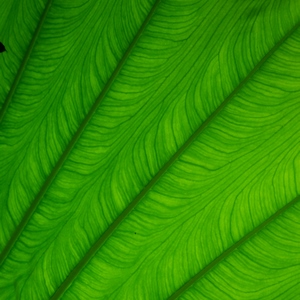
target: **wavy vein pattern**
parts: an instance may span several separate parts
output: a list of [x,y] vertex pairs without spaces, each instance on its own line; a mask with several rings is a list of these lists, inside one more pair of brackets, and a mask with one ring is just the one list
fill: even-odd
[[[228,1],[221,6],[218,1],[163,1],[108,94],[48,192],[0,271],[0,284],[7,296],[18,295],[24,299],[50,297],[95,241],[197,127],[203,122],[273,46],[299,19],[299,9],[296,1],[260,1],[244,2]],[[265,94],[255,102],[238,100],[202,136],[171,169],[115,233],[66,294],[65,299],[119,299],[147,299],[151,297],[165,298],[228,246],[264,219],[298,192],[291,179],[300,167],[294,160],[299,140],[296,117],[298,107],[294,92],[288,89],[289,102],[281,95],[277,100]],[[51,62],[50,67],[39,75],[32,67],[32,78],[38,78],[45,88],[39,90],[44,100],[33,105],[33,97],[28,104],[33,111],[23,118],[30,120],[38,109],[42,114],[49,104],[49,112],[36,132],[38,136],[28,151],[20,148],[23,164],[34,176],[28,180],[14,175],[14,187],[25,184],[23,194],[14,198],[14,207],[19,207],[19,219],[35,192],[28,191],[29,185],[38,190],[40,184],[31,184],[47,174],[75,129],[76,120],[81,120],[96,94],[95,85],[100,90],[103,85],[101,74],[93,73],[96,58],[103,57],[102,64],[106,55],[92,55],[96,50],[83,51],[83,45],[94,45],[90,40],[102,27],[107,29],[103,34],[111,44],[118,43],[120,32],[114,32],[117,39],[113,41],[108,31],[121,22],[113,22],[105,27],[103,19],[96,18],[101,24],[97,30],[87,22],[97,13],[109,14],[103,9],[89,9],[92,2],[79,5],[70,15],[70,20],[64,20],[66,8],[70,2],[54,6],[40,43],[41,56],[36,55],[41,61],[49,49],[60,58]],[[47,40],[51,30],[62,46],[57,48]],[[120,7],[105,2],[113,15],[118,15]],[[149,4],[141,2],[134,6],[145,11]],[[18,141],[28,145],[18,128]],[[82,38],[77,34],[89,28],[89,40],[82,32]],[[90,83],[81,77],[90,70]],[[239,226],[246,215],[251,222]],[[282,133],[280,144],[285,150],[276,149]],[[53,21],[58,15],[62,15],[61,22]],[[125,29],[130,27],[127,20],[122,23]],[[46,101],[50,99],[58,99],[51,105]],[[48,98],[48,88],[54,85],[53,89]],[[256,87],[254,100],[261,90]],[[90,25],[81,27],[82,19]],[[281,125],[277,127],[272,126],[277,120]],[[270,106],[264,107],[265,101],[270,101]],[[240,169],[238,174],[231,174],[235,169]],[[211,246],[201,251],[205,243]],[[27,139],[32,138],[32,132],[28,132]],[[39,167],[34,171],[31,162]],[[268,173],[276,168],[275,175]],[[128,289],[132,283],[137,288]],[[20,168],[14,160],[15,169]],[[261,206],[257,213],[258,202]]]
[[[0,226],[2,234],[0,236],[0,249],[2,249],[26,211],[52,169],[87,112],[97,97],[133,38],[151,7],[151,2],[135,0],[127,1],[120,0],[113,3],[109,1],[54,1],[20,83],[0,129],[0,149],[1,153],[0,162],[1,167],[0,174]],[[118,36],[118,39],[111,39],[110,36]]]
[[9,92],[11,86],[17,73],[24,56],[29,45],[43,11],[46,4],[47,0],[36,1],[26,0],[15,1],[13,0],[6,0],[0,2],[0,10],[1,14],[0,23],[0,36],[1,42],[5,45],[7,52],[0,54],[0,110]]
[[[298,30],[262,67],[215,120],[169,170],[111,236],[107,242],[93,258],[66,293],[63,299],[165,299],[214,259],[290,201],[300,194],[299,185],[300,159],[299,153],[300,135],[299,115],[300,111],[300,46],[300,30]],[[246,294],[241,280],[233,286],[229,296],[237,289],[237,295]],[[286,291],[284,280],[277,283],[270,295],[276,291]],[[295,275],[299,275],[295,265],[291,270]],[[290,267],[290,260],[285,264],[286,272]],[[299,283],[299,278],[292,281],[292,284]],[[295,286],[290,292],[295,294],[297,290]],[[293,246],[298,243],[294,239]],[[257,249],[253,256],[261,250]]]
[[300,283],[300,245],[299,241],[300,225],[299,217],[300,213],[300,203],[291,208],[269,226],[259,233],[246,244],[241,247],[225,260],[213,269],[214,270],[198,282],[179,299],[185,300],[200,299],[262,299],[266,300],[281,299],[296,299],[299,297]]

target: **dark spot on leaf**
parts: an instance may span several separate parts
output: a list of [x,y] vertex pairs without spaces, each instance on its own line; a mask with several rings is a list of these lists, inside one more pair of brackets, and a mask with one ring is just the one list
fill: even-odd
[[6,50],[4,45],[0,42],[0,53],[7,51]]
[[136,232],[135,233],[136,235]]

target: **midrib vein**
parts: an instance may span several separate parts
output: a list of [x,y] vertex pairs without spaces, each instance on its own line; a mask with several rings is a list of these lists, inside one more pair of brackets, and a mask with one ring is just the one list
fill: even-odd
[[[122,222],[131,212],[138,205],[141,200],[178,158],[193,142],[224,108],[228,103],[242,88],[283,43],[297,30],[300,25],[300,21],[262,58],[262,59],[244,79],[240,83],[234,90],[211,115],[191,136],[178,150],[162,168],[144,188],[140,193],[115,220],[89,250],[85,255],[70,273],[68,276],[51,298],[51,300],[59,299],[70,286],[73,281],[89,262],[99,249],[103,246],[106,241]],[[274,218],[282,212],[282,209],[273,216]],[[258,228],[265,226],[261,224]]]
[[298,196],[279,210],[269,218],[262,223],[247,234],[237,242],[230,247],[226,250],[219,256],[205,267],[198,273],[187,282],[179,289],[172,295],[167,300],[175,300],[186,291],[194,284],[203,277],[209,272],[218,264],[235,251],[239,247],[248,241],[256,234],[267,226],[273,221],[290,208],[296,204],[300,200],[300,196]]
[[[132,42],[119,62],[113,73],[98,97],[89,111],[81,124],[64,151],[56,164],[50,174],[45,181],[39,192],[31,204],[31,205],[25,214],[22,220],[16,228],[16,229],[12,236],[6,245],[3,251],[0,255],[0,267],[10,252],[12,248],[24,229],[31,217],[38,206],[41,200],[53,181],[74,147],[83,132],[85,128],[92,118],[95,112],[106,95],[111,86],[131,53],[152,17],[161,0],[157,0],[153,6],[144,22],[140,28]],[[50,0],[45,11],[42,19],[46,17],[47,12],[51,5],[52,0]]]
[[43,12],[30,43],[22,62],[16,75],[12,85],[0,111],[0,123],[1,123],[3,119],[7,109],[14,95],[21,78],[26,67],[37,40],[39,36],[41,30],[45,21],[51,6],[53,0],[48,0]]

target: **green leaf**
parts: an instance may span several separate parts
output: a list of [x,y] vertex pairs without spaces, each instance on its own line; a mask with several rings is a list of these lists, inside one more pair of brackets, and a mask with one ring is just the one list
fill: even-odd
[[1,3],[0,37],[7,51],[0,54],[0,291],[1,299],[284,299],[298,299],[300,287],[300,152],[300,8],[298,0],[229,0],[225,1],[213,0],[66,0],[8,0]]

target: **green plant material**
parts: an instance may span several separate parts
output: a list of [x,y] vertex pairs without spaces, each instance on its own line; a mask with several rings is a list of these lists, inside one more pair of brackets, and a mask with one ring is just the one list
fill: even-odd
[[300,6],[298,0],[210,0],[51,0],[6,0],[0,4],[2,16],[0,20],[1,40],[7,51],[0,54],[0,279],[0,299],[130,299],[298,299],[300,292],[300,117]]

